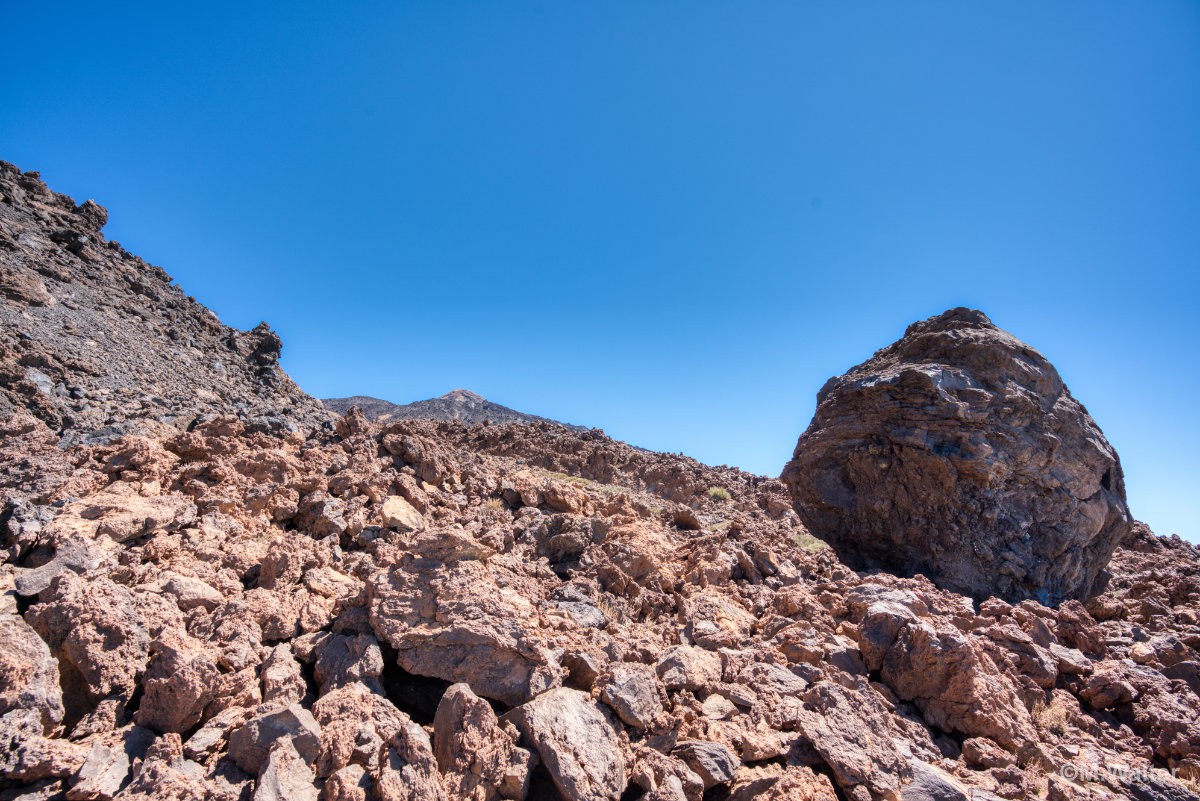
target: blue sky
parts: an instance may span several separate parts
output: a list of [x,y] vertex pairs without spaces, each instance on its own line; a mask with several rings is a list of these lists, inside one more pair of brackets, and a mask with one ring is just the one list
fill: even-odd
[[1200,539],[1200,428],[1196,419],[1200,242],[1200,3],[959,3],[396,3],[10,4],[5,12],[6,76],[0,108],[0,157],[41,173],[54,188],[109,207],[108,235],[166,270],[230,324],[248,328],[265,318],[284,336],[284,367],[315,396],[370,394],[405,402],[465,387],[522,410],[589,425],[639,445],[776,475],[811,416],[818,387],[899,336],[908,323],[960,304],[978,307],[1051,358],[1123,456],[1133,513],[1159,531]]

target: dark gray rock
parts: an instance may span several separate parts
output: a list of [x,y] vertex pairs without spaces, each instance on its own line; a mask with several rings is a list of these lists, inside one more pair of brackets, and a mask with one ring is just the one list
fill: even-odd
[[1104,584],[1103,570],[1131,524],[1119,458],[1087,411],[1071,395],[1052,365],[1036,350],[995,326],[982,312],[959,308],[910,326],[904,337],[839,378],[831,379],[819,393],[816,413],[782,474],[805,526],[834,546],[843,560],[861,569],[879,568],[907,575],[924,573],[941,587],[977,597],[996,595],[1013,601],[1031,598],[1049,604],[1094,593]]
[[265,323],[245,332],[223,325],[214,314],[176,287],[167,273],[106,240],[100,230],[107,221],[106,209],[91,200],[80,204],[48,189],[39,177],[0,160],[0,237],[6,244],[0,252],[0,409],[28,409],[62,436],[63,446],[106,443],[124,434],[182,427],[201,414],[235,412],[254,429],[274,434],[319,430],[334,417],[297,387],[278,365],[282,341]]
[[559,792],[566,801],[617,801],[625,787],[625,762],[619,742],[617,727],[599,704],[586,694],[573,689],[556,688],[509,712],[505,719],[514,723],[525,740],[535,748]]
[[706,790],[720,784],[725,784],[732,781],[741,765],[740,760],[724,744],[692,740],[679,743],[671,753],[679,758],[700,777]]
[[252,775],[258,775],[267,763],[272,745],[281,738],[287,738],[298,753],[306,762],[311,763],[315,760],[320,748],[321,729],[311,712],[297,703],[285,708],[260,714],[232,732],[229,739],[229,753],[238,766]]
[[621,720],[628,725],[641,730],[649,729],[653,724],[655,717],[663,712],[659,698],[658,679],[653,666],[633,663],[619,663],[611,665],[610,674],[601,691],[601,699],[613,709]]

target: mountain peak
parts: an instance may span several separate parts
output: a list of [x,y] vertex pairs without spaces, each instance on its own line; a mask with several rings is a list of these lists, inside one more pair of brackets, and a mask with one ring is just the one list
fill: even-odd
[[487,402],[483,396],[465,389],[459,388],[443,395],[441,399],[460,402]]
[[326,399],[322,400],[325,408],[342,415],[352,407],[359,407],[370,420],[385,422],[403,419],[457,420],[469,423],[487,422],[496,424],[515,423],[550,422],[574,430],[584,430],[584,428],[517,411],[490,401],[478,394],[465,389],[459,388],[438,397],[401,405],[382,399],[365,396]]

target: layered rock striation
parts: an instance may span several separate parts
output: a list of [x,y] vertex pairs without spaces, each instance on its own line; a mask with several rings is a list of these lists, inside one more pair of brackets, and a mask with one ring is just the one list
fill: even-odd
[[996,326],[980,311],[958,308],[910,326],[903,337],[844,375],[830,380],[819,393],[816,413],[783,473],[803,522],[853,566],[929,576],[937,585],[979,598],[995,595],[1013,602],[1030,598],[1049,604],[1090,595],[1103,584],[1104,568],[1131,524],[1119,458],[1085,408],[1073,398],[1054,367],[1037,351]]

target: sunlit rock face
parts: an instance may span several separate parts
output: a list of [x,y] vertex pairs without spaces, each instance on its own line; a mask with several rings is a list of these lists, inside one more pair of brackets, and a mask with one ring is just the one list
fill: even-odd
[[1012,601],[1032,598],[1047,603],[1090,595],[1098,588],[1115,547],[1131,523],[1118,456],[1088,413],[1071,395],[1054,367],[1035,349],[995,326],[981,311],[957,308],[910,326],[903,337],[844,375],[830,380],[818,395],[818,407],[783,474],[805,526],[834,546],[845,561],[862,568],[880,568],[906,575],[924,573],[942,587],[977,597],[996,595]]

